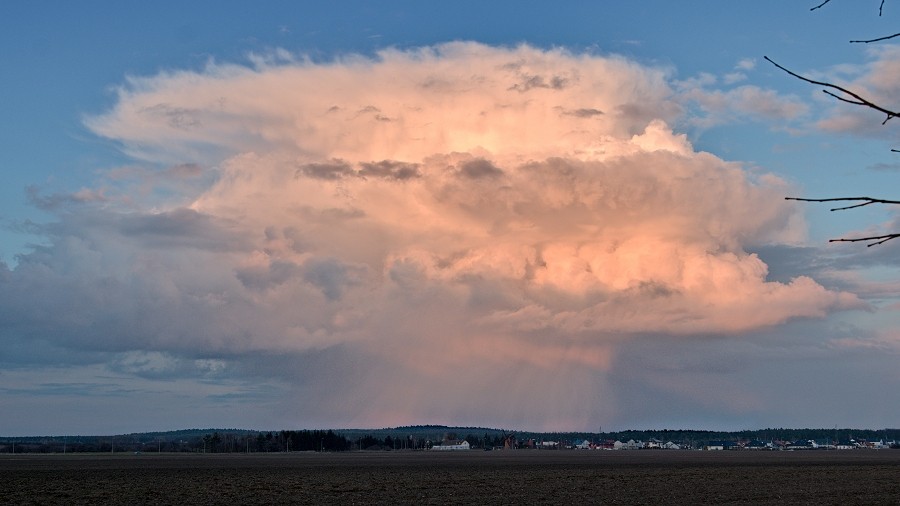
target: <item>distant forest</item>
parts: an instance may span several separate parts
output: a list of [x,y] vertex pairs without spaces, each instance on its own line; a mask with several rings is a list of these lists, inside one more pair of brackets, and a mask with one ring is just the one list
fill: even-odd
[[472,448],[523,447],[525,442],[555,441],[561,449],[583,440],[595,442],[614,440],[655,440],[678,443],[683,448],[701,448],[711,441],[838,441],[850,440],[895,442],[900,440],[900,429],[795,429],[775,428],[732,432],[687,430],[635,430],[593,433],[583,432],[534,432],[472,427],[449,427],[437,424],[378,429],[304,430],[257,431],[234,429],[198,429],[100,436],[54,436],[0,437],[0,453],[52,453],[105,452],[152,453],[156,452],[217,453],[244,453],[314,451],[318,452],[420,450],[447,441],[468,441]]

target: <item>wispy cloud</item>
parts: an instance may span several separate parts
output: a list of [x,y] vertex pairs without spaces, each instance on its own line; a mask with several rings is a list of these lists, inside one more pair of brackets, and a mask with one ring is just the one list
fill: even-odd
[[736,85],[748,79],[748,73],[756,69],[756,60],[747,58],[737,62],[732,71],[719,76],[704,72],[692,77],[674,82],[678,100],[686,106],[688,124],[705,129],[716,125],[754,121],[770,124],[775,128],[785,128],[785,123],[795,122],[809,115],[811,111],[809,104],[799,97],[780,93],[773,89],[750,84]]
[[[786,121],[793,121],[809,113],[809,106],[797,97],[782,95],[773,90],[751,85],[745,85],[725,90],[682,85],[682,99],[699,107],[700,115],[691,119],[693,123],[706,127],[725,123],[745,121],[749,119],[768,122],[775,124]],[[725,77],[725,85],[743,80],[733,74]]]

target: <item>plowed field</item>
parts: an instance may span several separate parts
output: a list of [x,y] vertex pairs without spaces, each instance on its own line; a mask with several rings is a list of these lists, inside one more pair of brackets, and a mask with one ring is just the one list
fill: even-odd
[[516,451],[249,454],[213,455],[144,454],[140,455],[0,455],[0,504],[441,504],[799,504],[900,504],[900,450],[805,451],[789,452],[611,451]]

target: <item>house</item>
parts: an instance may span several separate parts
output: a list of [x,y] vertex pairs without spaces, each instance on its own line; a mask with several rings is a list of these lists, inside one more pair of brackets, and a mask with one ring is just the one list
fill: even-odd
[[636,441],[632,439],[631,439],[625,443],[623,448],[628,450],[635,449],[639,449],[643,448],[643,442],[638,440],[639,441]]
[[731,443],[724,441],[710,441],[702,448],[705,450],[714,451],[718,451],[725,450]]
[[872,449],[885,449],[889,447],[889,445],[885,444],[882,439],[878,441],[866,442],[866,447]]
[[576,440],[575,445],[574,444],[575,449],[581,449],[583,450],[592,449],[592,444],[590,441],[586,440]]
[[743,448],[750,450],[763,450],[772,449],[772,443],[766,443],[762,441],[758,440],[752,440],[747,443]]
[[839,450],[848,450],[855,449],[859,447],[855,440],[851,439],[852,440],[845,440],[839,441],[835,444],[835,448]]
[[470,450],[470,445],[468,441],[463,440],[463,441],[455,443],[447,444],[449,443],[444,443],[440,445],[436,445],[432,446],[431,450],[440,451],[449,451]]
[[811,440],[798,440],[794,441],[787,445],[786,449],[791,450],[812,449],[817,447],[815,441]]
[[605,440],[595,445],[595,449],[609,450],[616,449],[616,443],[619,443],[621,446],[621,442],[609,440]]
[[643,448],[648,449],[658,449],[662,447],[663,442],[657,439],[653,438],[651,438],[651,439],[645,442],[643,446]]

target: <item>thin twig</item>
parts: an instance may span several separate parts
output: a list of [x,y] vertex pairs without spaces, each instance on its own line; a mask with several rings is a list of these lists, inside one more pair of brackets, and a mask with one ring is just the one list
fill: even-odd
[[900,237],[900,233],[894,233],[878,236],[874,236],[855,238],[844,238],[832,239],[828,242],[852,242],[875,241],[866,246],[869,247],[882,244],[890,240]]
[[831,208],[830,211],[838,211],[862,207],[873,204],[900,205],[900,201],[896,200],[879,199],[868,197],[851,197],[829,198],[816,199],[793,197],[785,197],[785,200],[790,200],[810,202],[825,202],[848,201],[862,201],[862,203],[844,207]]
[[864,102],[852,100],[846,98],[830,92],[826,90],[822,90],[824,93],[838,100],[842,101],[856,105],[866,105],[866,103]]
[[877,38],[868,40],[851,40],[850,43],[869,43],[878,42],[891,39],[900,36],[900,33],[896,33],[891,35]]

